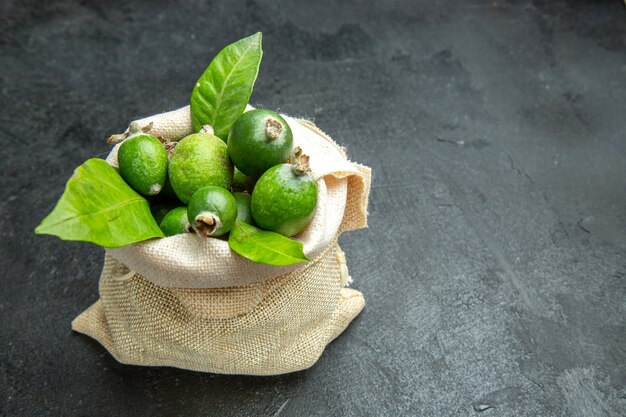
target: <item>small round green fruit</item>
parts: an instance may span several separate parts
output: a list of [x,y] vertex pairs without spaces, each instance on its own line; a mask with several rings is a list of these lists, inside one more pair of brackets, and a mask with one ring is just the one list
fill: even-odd
[[230,130],[228,138],[228,152],[232,161],[239,170],[247,176],[260,177],[265,171],[273,166],[286,162],[292,150],[293,142],[293,137],[291,129],[285,120],[275,112],[265,109],[257,109],[245,113],[239,117]]
[[172,203],[168,202],[160,202],[150,206],[151,213],[155,220],[158,226],[162,220],[168,212],[177,207],[177,204]]
[[234,167],[234,170],[232,186],[233,191],[240,191],[247,192],[251,193],[258,178],[248,176],[244,174],[236,167]]
[[232,185],[233,167],[228,157],[227,146],[222,140],[212,134],[204,133],[196,133],[183,138],[175,147],[171,154],[168,172],[171,185],[175,193],[182,202],[188,203],[195,192],[199,189],[206,186],[218,186],[228,189]]
[[233,196],[235,199],[237,206],[237,215],[236,220],[244,222],[253,225],[254,221],[252,214],[251,207],[251,195],[246,193],[238,192],[234,192]]
[[188,218],[187,211],[187,207],[179,206],[169,211],[163,218],[159,225],[165,236],[174,236],[172,235],[187,233],[191,231],[191,227]]
[[311,175],[308,166],[308,157],[304,155],[300,156],[300,149],[296,147],[295,164],[283,164],[275,166],[266,171],[258,180],[253,191],[251,201],[251,208],[254,220],[259,227],[282,234],[289,237],[295,235],[304,229],[313,217],[317,201],[317,185],[315,180]]
[[237,217],[237,204],[235,199],[229,191],[221,187],[215,186],[206,186],[197,190],[192,196],[187,207],[187,213],[189,222],[200,237],[214,236],[215,237],[223,235],[229,232],[233,226]]
[[167,152],[160,141],[154,136],[143,133],[139,133],[132,136],[125,140],[120,146],[118,150],[118,158],[119,172],[123,179],[136,191],[145,196],[152,196],[158,194],[162,189],[166,181],[168,166],[168,161]]

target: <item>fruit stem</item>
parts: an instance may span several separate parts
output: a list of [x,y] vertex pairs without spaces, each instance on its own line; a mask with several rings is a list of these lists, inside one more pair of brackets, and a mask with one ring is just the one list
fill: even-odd
[[199,133],[207,133],[213,135],[214,135],[214,130],[212,126],[210,125],[203,125],[200,130]]
[[141,128],[138,123],[135,121],[130,123],[129,127],[124,133],[120,134],[113,134],[107,138],[107,144],[116,144],[123,141],[129,137],[141,133],[147,133],[151,130],[153,126],[153,122],[151,122],[147,125]]
[[266,122],[266,127],[265,132],[268,139],[272,141],[278,138],[282,134],[284,129],[282,123],[278,120],[269,116]]
[[292,172],[297,176],[301,176],[311,172],[309,161],[310,160],[309,156],[302,153],[302,149],[298,146],[298,147],[294,148],[292,154],[290,158],[290,162],[292,165]]
[[128,130],[129,136],[131,136],[141,132],[142,130],[138,123],[135,121],[134,121],[130,123]]
[[220,227],[221,222],[218,216],[213,213],[209,212],[202,212],[195,217],[195,225],[196,232],[200,237],[205,238],[212,235],[216,229]]

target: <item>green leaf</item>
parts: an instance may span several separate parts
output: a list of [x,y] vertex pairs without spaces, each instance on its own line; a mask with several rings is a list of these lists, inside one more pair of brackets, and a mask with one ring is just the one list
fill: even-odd
[[156,237],[164,236],[151,214],[148,201],[128,186],[113,167],[103,160],[93,157],[76,169],[66,185],[65,191],[52,211],[35,230],[35,234],[47,234],[54,235],[64,240],[88,241],[104,247],[119,247]]
[[251,95],[258,73],[262,55],[262,33],[257,33],[227,46],[219,52],[197,82],[192,92],[190,103],[193,124],[195,131],[199,131],[203,125],[211,125],[216,136],[226,140],[232,125],[244,111]]
[[231,230],[228,242],[231,249],[246,258],[254,262],[278,266],[283,266],[311,260],[303,253],[303,243],[291,239],[277,233],[262,230],[241,221],[237,221]]

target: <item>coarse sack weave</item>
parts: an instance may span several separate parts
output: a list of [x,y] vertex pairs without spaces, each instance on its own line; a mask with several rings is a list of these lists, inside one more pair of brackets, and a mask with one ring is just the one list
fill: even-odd
[[[315,363],[328,343],[335,339],[363,309],[365,302],[361,292],[344,287],[350,282],[344,254],[336,241],[341,232],[367,227],[367,207],[371,176],[369,168],[349,161],[341,148],[310,122],[284,116],[294,133],[294,146],[300,146],[309,157],[312,173],[318,183],[318,203],[312,222],[295,238],[302,242],[310,262],[284,267],[278,267],[253,263],[231,251],[226,241],[219,239],[202,240],[191,234],[156,239],[116,249],[107,249],[99,285],[100,299],[72,322],[72,329],[98,340],[120,363],[150,366],[169,366],[200,371],[231,374],[273,375],[306,369]],[[149,133],[177,141],[193,131],[189,106],[174,111],[139,120],[140,127],[153,123]],[[117,167],[117,145],[106,160]]]

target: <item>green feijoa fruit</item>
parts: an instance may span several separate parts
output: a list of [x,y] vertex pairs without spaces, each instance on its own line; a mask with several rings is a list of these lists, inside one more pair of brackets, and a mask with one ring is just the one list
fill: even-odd
[[200,188],[211,185],[229,189],[232,183],[233,167],[228,156],[227,146],[220,138],[208,133],[196,133],[183,138],[172,151],[169,163],[168,173],[173,190],[182,202],[188,203],[195,192]]
[[239,117],[230,130],[227,143],[229,156],[237,168],[246,175],[259,178],[265,171],[273,166],[286,162],[292,150],[293,140],[291,129],[285,120],[275,112],[265,109],[257,109],[245,113]]
[[231,193],[235,199],[237,207],[237,215],[236,220],[244,222],[249,224],[254,225],[254,221],[252,216],[251,207],[251,195],[246,193],[238,192]]
[[234,172],[233,176],[232,189],[234,190],[251,192],[253,189],[257,179],[258,178],[254,177],[248,176],[244,174],[236,167],[234,167]]
[[229,191],[219,186],[206,186],[197,190],[191,198],[187,207],[188,220],[192,226],[201,237],[212,236],[216,237],[228,233],[233,226],[237,217],[237,204],[235,199]]
[[187,215],[187,207],[183,206],[179,206],[171,210],[164,216],[159,225],[160,228],[165,236],[173,236],[173,235],[186,233],[191,231],[191,227]]
[[162,189],[167,176],[168,164],[167,152],[160,141],[156,137],[143,133],[139,133],[128,138],[121,144],[118,150],[118,158],[119,172],[123,179],[136,191],[145,196],[150,196],[158,194]]
[[161,202],[150,206],[151,213],[155,220],[158,225],[167,213],[171,210],[177,206],[177,204],[166,202]]
[[253,191],[251,201],[252,216],[259,227],[290,237],[302,231],[312,219],[317,202],[317,185],[308,168],[308,157],[304,155],[300,156],[300,150],[296,147],[295,164],[283,164],[272,167],[263,174],[257,182]]

